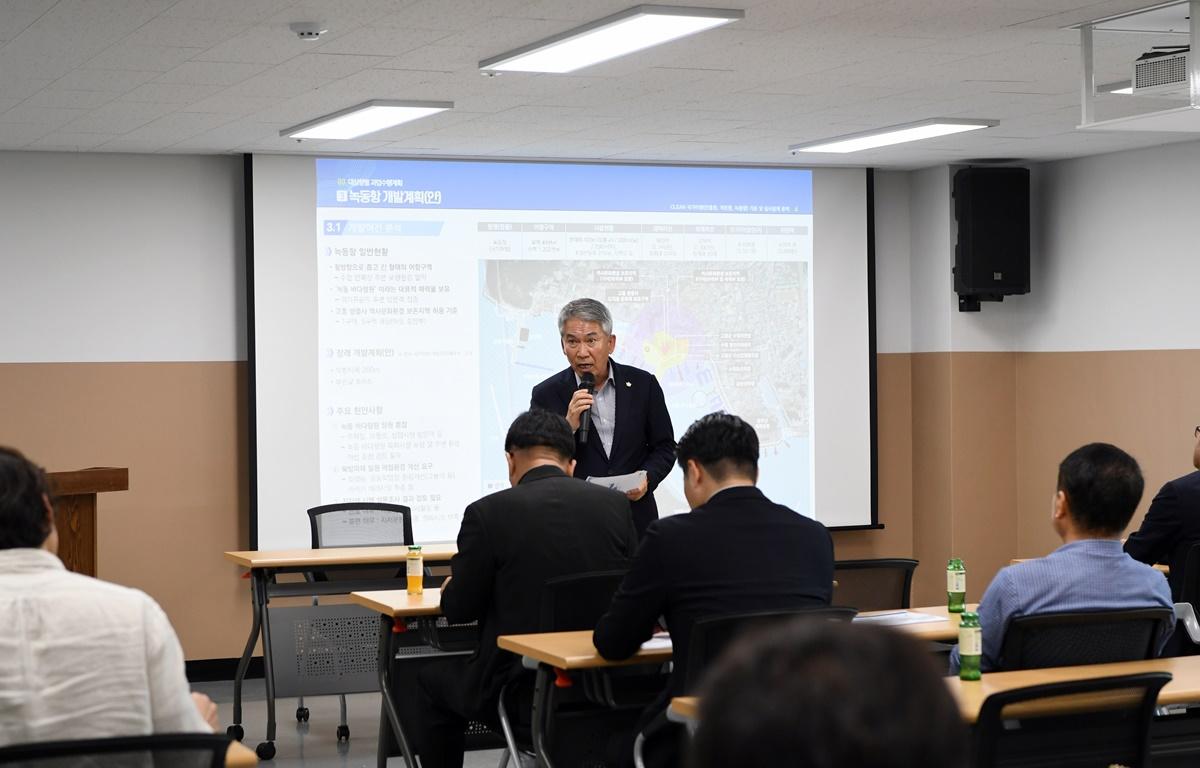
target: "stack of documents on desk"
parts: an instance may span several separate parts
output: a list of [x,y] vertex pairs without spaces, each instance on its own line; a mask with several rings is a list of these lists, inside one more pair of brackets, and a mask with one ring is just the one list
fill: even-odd
[[942,617],[918,612],[898,610],[870,615],[859,615],[854,618],[854,622],[866,622],[888,626],[896,626],[947,621]]
[[644,642],[641,646],[641,650],[660,650],[673,648],[669,632],[655,632],[651,639]]

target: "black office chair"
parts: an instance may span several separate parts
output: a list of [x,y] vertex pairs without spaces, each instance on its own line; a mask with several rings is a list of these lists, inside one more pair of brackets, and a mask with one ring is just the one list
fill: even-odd
[[[405,505],[377,502],[350,502],[322,505],[308,509],[312,548],[403,545],[413,544],[412,519],[411,509]],[[343,574],[338,578],[350,578]]]
[[[322,505],[308,509],[312,548],[400,545],[413,544],[411,512],[408,506],[378,502],[350,502]],[[370,567],[309,572],[305,574],[306,580],[319,582],[353,580],[371,580],[395,578],[403,582],[406,573],[391,566],[386,568]],[[349,732],[345,694],[339,694],[340,721],[337,730],[337,741],[349,740]],[[308,722],[310,713],[304,702],[304,697],[299,697],[296,713],[297,722]],[[318,599],[313,596],[313,605],[318,605]]]
[[1168,672],[1156,672],[1040,685],[993,694],[986,699],[979,713],[973,735],[973,768],[1000,768],[1005,765],[1025,768],[1086,768],[1115,765],[1142,768],[1149,762],[1149,735],[1159,691],[1173,678]]
[[880,610],[905,609],[911,607],[911,588],[914,572],[920,561],[904,558],[882,558],[835,561],[833,600],[838,605],[853,606],[860,612]]
[[[519,763],[532,760],[534,750],[551,757],[551,762],[558,765],[585,765],[603,763],[609,734],[631,728],[642,711],[662,690],[665,680],[659,665],[633,665],[601,670],[579,670],[547,687],[536,705],[547,713],[546,720],[553,727],[541,742],[536,744],[531,719],[527,716],[533,709],[532,675],[526,675],[502,689],[498,710],[507,748],[500,765],[505,767],[510,755]],[[543,588],[540,603],[538,632],[548,632],[591,630],[606,611],[625,574],[624,569],[567,575],[548,580]]]
[[857,613],[856,608],[840,606],[824,606],[786,611],[755,612],[709,617],[696,622],[692,630],[687,662],[686,690],[690,692],[695,689],[704,673],[737,638],[749,632],[781,623],[800,620],[852,621]]
[[231,738],[223,734],[185,733],[28,743],[0,748],[0,765],[17,764],[31,768],[61,768],[67,766],[84,764],[92,768],[123,767],[133,765],[191,768],[221,768],[225,765],[226,755]]
[[[804,620],[817,621],[852,621],[857,613],[856,608],[837,606],[822,606],[809,608],[780,611],[753,612],[710,617],[697,621],[692,628],[685,681],[685,691],[690,692],[695,690],[706,671],[736,639],[746,633],[787,622]],[[634,744],[634,761],[636,768],[644,768],[643,752],[646,741],[657,737],[672,726],[665,711],[656,716],[636,737]]]
[[1037,614],[1013,618],[1006,628],[998,662],[998,670],[1032,669],[1148,659],[1157,656],[1158,644],[1173,616],[1173,610],[1168,607],[1127,610]]
[[1189,548],[1184,560],[1183,574],[1180,580],[1181,587],[1180,594],[1174,607],[1177,620],[1176,631],[1163,652],[1163,656],[1187,656],[1200,654],[1200,624],[1197,620],[1197,608],[1200,604],[1200,543],[1196,543]]

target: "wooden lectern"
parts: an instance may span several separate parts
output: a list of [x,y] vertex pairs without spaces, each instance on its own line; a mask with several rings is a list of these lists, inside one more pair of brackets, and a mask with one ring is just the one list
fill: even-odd
[[89,576],[96,576],[97,547],[96,522],[97,493],[128,490],[128,468],[91,468],[76,471],[47,473],[51,494],[55,501],[55,522],[59,538],[58,555],[69,570]]

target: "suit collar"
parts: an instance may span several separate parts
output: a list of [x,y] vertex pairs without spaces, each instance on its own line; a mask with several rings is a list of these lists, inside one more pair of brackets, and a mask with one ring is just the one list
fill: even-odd
[[[628,379],[624,376],[620,366],[610,357],[609,362],[609,368],[612,385],[616,390],[615,395],[615,421],[613,437],[610,449],[610,456],[616,456],[621,440],[621,435],[631,430],[626,420],[632,412],[629,402],[632,391]],[[633,434],[639,434],[635,428]]]
[[568,476],[558,467],[553,465],[540,465],[529,470],[518,480],[518,485],[522,485],[527,483],[552,477],[564,477]]
[[755,486],[734,486],[715,493],[702,507],[707,508],[717,504],[734,503],[754,500],[759,501],[766,499],[765,495]]

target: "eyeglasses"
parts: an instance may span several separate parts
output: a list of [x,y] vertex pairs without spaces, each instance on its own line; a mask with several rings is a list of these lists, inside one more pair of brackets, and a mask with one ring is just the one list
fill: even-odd
[[573,336],[567,336],[563,338],[563,345],[568,349],[573,351],[579,349],[581,345],[585,346],[590,350],[596,349],[607,336],[590,335],[581,340]]

